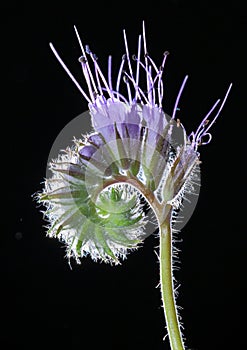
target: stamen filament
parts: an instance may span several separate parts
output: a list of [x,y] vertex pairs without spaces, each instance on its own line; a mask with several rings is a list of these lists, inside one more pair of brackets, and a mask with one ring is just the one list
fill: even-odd
[[94,92],[98,93],[97,92],[97,88],[94,80],[93,75],[91,71],[90,66],[86,58],[86,54],[84,48],[82,44],[82,42],[77,29],[75,25],[74,24],[74,29],[77,37],[78,43],[79,41],[79,45],[81,49],[83,57],[85,57],[86,62],[85,63],[86,66],[92,83],[94,90]]
[[[151,91],[150,91],[151,105],[154,106],[155,104],[155,93],[154,82],[152,78],[152,67],[153,66],[149,65],[149,76],[151,77],[150,81],[151,79]],[[149,91],[148,94],[149,96]]]
[[218,99],[207,114],[203,119],[196,131],[197,132],[193,133],[193,143],[197,143],[200,141],[198,141],[201,136],[201,135],[204,131],[204,127],[207,120],[209,116],[213,111],[216,107],[220,101],[220,99]]
[[150,89],[152,85],[150,82],[149,72],[148,67],[147,50],[146,38],[145,29],[145,24],[143,20],[143,37],[144,51],[145,67],[146,74],[147,90],[149,92],[148,95],[148,99],[151,103],[150,93]]
[[[119,96],[127,105],[129,103],[127,99],[120,93],[116,91],[115,92],[113,89],[112,94],[117,96],[117,97],[119,101]],[[106,88],[102,88],[103,91],[106,91]]]
[[140,87],[135,85],[135,82],[127,72],[125,72],[125,74],[128,78],[133,84],[135,89],[137,89],[140,93],[144,99],[147,104],[149,105],[150,103],[147,98],[145,94]]
[[[140,66],[139,64],[141,52],[141,35],[139,35],[138,42],[138,50],[137,59],[136,74],[136,78],[135,85],[138,86],[139,84],[139,74]],[[135,99],[137,99],[139,94],[138,90],[136,88],[136,94]]]
[[184,79],[178,94],[174,107],[172,115],[172,119],[174,119],[176,114],[178,104],[182,93],[185,85],[188,78],[188,74]]
[[108,81],[109,87],[112,93],[113,90],[112,83],[112,56],[109,56],[108,59]]
[[[124,77],[126,78],[124,80],[127,87],[128,96],[129,100],[129,103],[131,106],[132,102],[132,97],[131,93],[130,86],[128,79],[129,78]],[[126,75],[127,77],[127,73],[125,73]]]
[[205,132],[206,134],[207,132],[215,122],[224,106],[225,103],[232,87],[232,83],[231,83],[222,102],[222,103],[215,117],[206,129]]
[[98,72],[102,80],[103,84],[104,84],[109,95],[109,97],[113,99],[113,96],[106,80],[97,62],[92,53],[90,55],[92,58],[94,62],[96,69]]
[[70,78],[74,83],[85,99],[91,104],[93,102],[90,99],[81,87],[77,81],[67,67],[57,52],[52,43],[49,43],[49,45],[55,56],[59,62]]
[[123,70],[123,68],[125,61],[125,54],[122,59],[122,61],[119,69],[118,78],[117,76],[116,90],[117,94],[119,92],[119,88],[122,74]]
[[166,60],[169,53],[167,50],[164,54],[164,57],[162,62],[159,76],[158,87],[159,104],[160,109],[162,107],[163,93],[163,82],[162,80],[163,72]]
[[93,91],[91,85],[90,79],[86,65],[81,59],[80,57],[79,60],[81,64],[83,72],[83,74],[85,78],[88,88],[89,93],[91,98],[93,102],[94,103],[95,103],[95,99]]
[[128,64],[129,68],[130,75],[134,80],[133,73],[133,72],[130,59],[129,54],[128,44],[127,42],[126,33],[124,29],[123,31],[124,39],[126,54]]

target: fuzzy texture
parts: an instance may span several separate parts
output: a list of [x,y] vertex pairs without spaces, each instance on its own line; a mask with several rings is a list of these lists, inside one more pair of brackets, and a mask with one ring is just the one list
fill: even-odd
[[[156,65],[147,52],[145,29],[143,24],[143,34],[138,37],[137,55],[130,56],[125,31],[124,32],[125,53],[120,66],[115,88],[113,89],[111,71],[111,56],[108,62],[108,82],[98,64],[96,56],[87,45],[84,49],[76,28],[76,34],[83,54],[79,59],[88,89],[88,94],[83,90],[51,44],[53,52],[65,70],[88,102],[93,129],[92,133],[79,140],[74,140],[74,146],[58,156],[50,165],[53,174],[50,179],[46,179],[44,189],[37,196],[37,200],[46,207],[44,215],[48,222],[47,229],[48,236],[57,238],[67,246],[67,258],[74,257],[79,264],[80,258],[89,254],[93,259],[118,264],[121,258],[125,258],[128,250],[136,249],[145,239],[145,213],[141,204],[141,196],[150,204],[155,201],[162,207],[168,204],[176,210],[180,207],[185,193],[196,191],[192,182],[198,178],[199,168],[199,154],[197,150],[199,145],[206,144],[212,139],[208,131],[218,116],[225,102],[229,89],[215,117],[209,123],[208,118],[219,102],[218,100],[196,130],[188,138],[180,120],[175,120],[180,97],[188,77],[186,76],[179,91],[171,118],[162,110],[162,103],[164,90],[162,77],[168,52],[165,52],[160,67]],[[145,77],[146,86],[141,88],[139,83],[141,70]],[[145,59],[141,60],[142,49]],[[122,93],[123,86],[126,90],[126,94]]]

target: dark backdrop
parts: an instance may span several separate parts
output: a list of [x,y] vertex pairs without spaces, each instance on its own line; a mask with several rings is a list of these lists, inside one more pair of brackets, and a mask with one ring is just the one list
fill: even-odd
[[53,42],[79,80],[84,84],[77,61],[79,50],[73,30],[73,24],[77,25],[85,44],[89,43],[100,59],[101,65],[106,67],[108,54],[112,54],[115,63],[119,62],[124,51],[121,29],[126,28],[131,52],[135,53],[137,36],[141,31],[141,21],[146,21],[149,52],[156,61],[160,60],[163,52],[167,49],[171,53],[168,59],[164,109],[171,114],[178,87],[187,73],[189,79],[180,104],[181,109],[179,116],[188,131],[194,129],[215,100],[223,96],[230,82],[233,82],[233,89],[219,119],[213,128],[213,139],[211,144],[201,150],[202,168],[202,186],[198,204],[192,217],[181,233],[180,253],[181,267],[175,276],[181,285],[178,299],[185,328],[184,332],[188,348],[201,350],[225,349],[228,345],[235,349],[243,349],[247,344],[244,338],[244,324],[241,316],[245,303],[246,285],[245,260],[246,240],[245,209],[246,168],[245,111],[246,35],[247,16],[241,8],[212,7],[196,5],[190,6],[178,0],[130,4],[123,2],[74,2],[45,4],[41,2],[31,5],[12,2],[8,5],[2,5],[2,55],[6,62],[2,67],[2,74],[7,76],[7,93],[1,102],[8,105],[2,116],[2,147],[3,163],[2,202],[5,211],[2,215],[1,272],[1,310],[0,345],[2,349],[36,348],[40,345],[45,348],[75,347],[79,349],[144,349],[169,350],[168,341],[162,342],[165,332],[159,287],[158,264],[154,251],[159,241],[152,235],[146,240],[143,248],[131,254],[121,266],[112,267],[92,262],[90,258],[84,259],[79,267],[72,261],[72,271],[64,257],[65,251],[59,242],[46,238],[43,218],[31,196],[42,188],[49,151],[58,133],[68,122],[87,109],[86,103],[59,65],[49,48],[48,43]]

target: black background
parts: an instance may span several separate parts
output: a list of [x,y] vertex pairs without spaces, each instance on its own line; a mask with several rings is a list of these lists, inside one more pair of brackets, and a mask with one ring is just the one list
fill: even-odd
[[137,37],[140,32],[143,18],[146,23],[149,53],[157,63],[165,50],[171,51],[166,68],[166,99],[163,104],[167,113],[171,113],[178,89],[185,75],[190,76],[180,104],[179,117],[188,130],[193,130],[217,98],[222,98],[230,82],[233,82],[233,89],[219,119],[212,129],[213,141],[201,151],[202,167],[202,186],[198,204],[192,217],[180,234],[183,241],[179,243],[181,267],[175,276],[181,285],[178,302],[184,309],[180,311],[185,328],[186,346],[191,349],[225,349],[228,345],[235,349],[242,349],[246,347],[243,313],[246,290],[245,254],[246,250],[245,198],[246,160],[245,120],[246,116],[245,93],[247,17],[242,7],[188,5],[179,1],[169,1],[128,4],[124,2],[79,2],[45,4],[41,2],[32,5],[15,3],[2,5],[2,58],[7,60],[2,67],[2,74],[7,76],[7,97],[2,100],[4,109],[2,120],[3,189],[2,203],[6,211],[2,216],[1,271],[1,326],[0,347],[4,349],[35,348],[40,345],[46,348],[75,347],[79,349],[169,349],[168,340],[164,342],[165,326],[159,289],[158,262],[154,251],[159,239],[152,236],[146,240],[143,248],[131,254],[121,266],[114,267],[92,262],[90,258],[84,259],[80,266],[72,262],[72,271],[64,257],[65,251],[59,242],[46,238],[43,217],[31,195],[42,188],[49,151],[58,133],[72,119],[87,109],[87,104],[56,61],[47,43],[52,41],[80,82],[84,84],[77,59],[80,54],[73,30],[73,24],[77,25],[85,44],[97,53],[102,67],[106,67],[108,54],[112,54],[115,63],[120,62],[124,49],[121,29],[126,28],[131,54],[136,52]]

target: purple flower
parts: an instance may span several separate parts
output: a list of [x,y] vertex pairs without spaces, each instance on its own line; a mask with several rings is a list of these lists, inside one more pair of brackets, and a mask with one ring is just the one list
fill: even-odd
[[[56,219],[51,226],[50,233],[57,229],[64,241],[68,241],[69,229],[75,228],[73,232],[77,232],[78,227],[83,226],[72,245],[70,250],[76,258],[88,252],[96,259],[103,256],[105,260],[114,261],[117,256],[124,255],[126,246],[131,245],[131,239],[140,238],[139,234],[135,236],[134,232],[136,218],[141,218],[136,200],[129,198],[129,203],[125,205],[126,192],[121,189],[101,197],[100,193],[108,186],[119,183],[126,183],[136,188],[152,203],[159,203],[155,206],[165,208],[167,204],[174,208],[178,208],[187,188],[193,193],[193,182],[199,170],[199,146],[210,142],[211,138],[210,130],[222,109],[230,90],[230,86],[223,101],[214,117],[209,121],[210,116],[219,103],[219,99],[203,119],[197,130],[188,136],[180,120],[176,119],[176,113],[179,108],[180,98],[188,77],[186,76],[179,90],[171,117],[163,111],[163,101],[164,87],[162,78],[168,53],[165,52],[159,65],[154,62],[148,53],[144,25],[143,23],[143,33],[139,36],[136,55],[130,56],[126,35],[124,30],[125,53],[122,58],[115,86],[113,86],[111,55],[108,61],[108,74],[107,79],[102,73],[96,56],[87,46],[83,46],[76,27],[76,34],[83,54],[79,60],[88,90],[86,93],[68,69],[52,45],[50,45],[56,57],[84,97],[88,102],[93,130],[82,142],[75,141],[75,148],[68,151],[66,155],[59,158],[52,167],[55,176],[52,181],[47,180],[43,201],[47,200],[48,213],[52,213]],[[130,236],[123,234],[122,229],[117,233],[111,228],[106,232],[97,226],[107,226],[109,217],[111,218],[114,228],[119,227],[124,223],[133,223]],[[73,193],[82,193],[81,198],[73,196],[67,202],[66,207],[61,206],[57,201],[62,195],[66,196],[73,187]],[[119,206],[129,214],[128,219],[125,214],[117,217],[113,214],[116,198]],[[144,73],[144,86],[140,84],[140,77]],[[66,223],[58,226],[59,218]],[[76,208],[71,200],[76,198]],[[130,203],[135,203],[136,212]],[[91,215],[93,224],[88,223]],[[126,245],[122,250],[120,242]],[[84,190],[78,192],[78,186]],[[124,232],[129,232],[125,225]],[[120,246],[116,248],[116,241]],[[83,213],[84,219],[80,218]]]
[[[145,28],[143,22],[143,32],[138,39],[137,54],[130,57],[125,31],[124,35],[125,53],[122,58],[115,86],[113,86],[111,55],[108,61],[108,75],[106,79],[98,64],[97,57],[86,44],[84,48],[76,28],[76,34],[83,54],[79,59],[88,90],[84,91],[51,45],[54,54],[89,104],[93,132],[80,140],[74,140],[74,144],[49,165],[53,174],[51,178],[46,180],[43,192],[38,195],[38,200],[46,206],[45,216],[49,222],[47,235],[57,238],[66,244],[68,258],[74,257],[79,264],[81,258],[89,254],[92,259],[117,264],[126,257],[128,251],[136,249],[149,234],[145,233],[144,229],[148,220],[142,204],[143,200],[151,207],[159,230],[159,252],[161,291],[168,333],[172,349],[184,349],[183,341],[175,301],[175,292],[173,280],[173,257],[176,253],[173,244],[179,210],[183,207],[187,195],[198,194],[195,188],[200,186],[200,175],[198,147],[209,143],[212,137],[209,132],[223,107],[230,90],[230,86],[216,114],[209,120],[220,100],[215,103],[194,132],[187,136],[184,126],[176,117],[176,113],[179,108],[180,98],[188,77],[183,80],[170,117],[163,110],[163,95],[164,89],[162,77],[168,52],[165,52],[160,64],[156,65],[147,51]],[[141,79],[140,74],[144,74],[144,87]],[[189,216],[194,212],[192,207]]]

